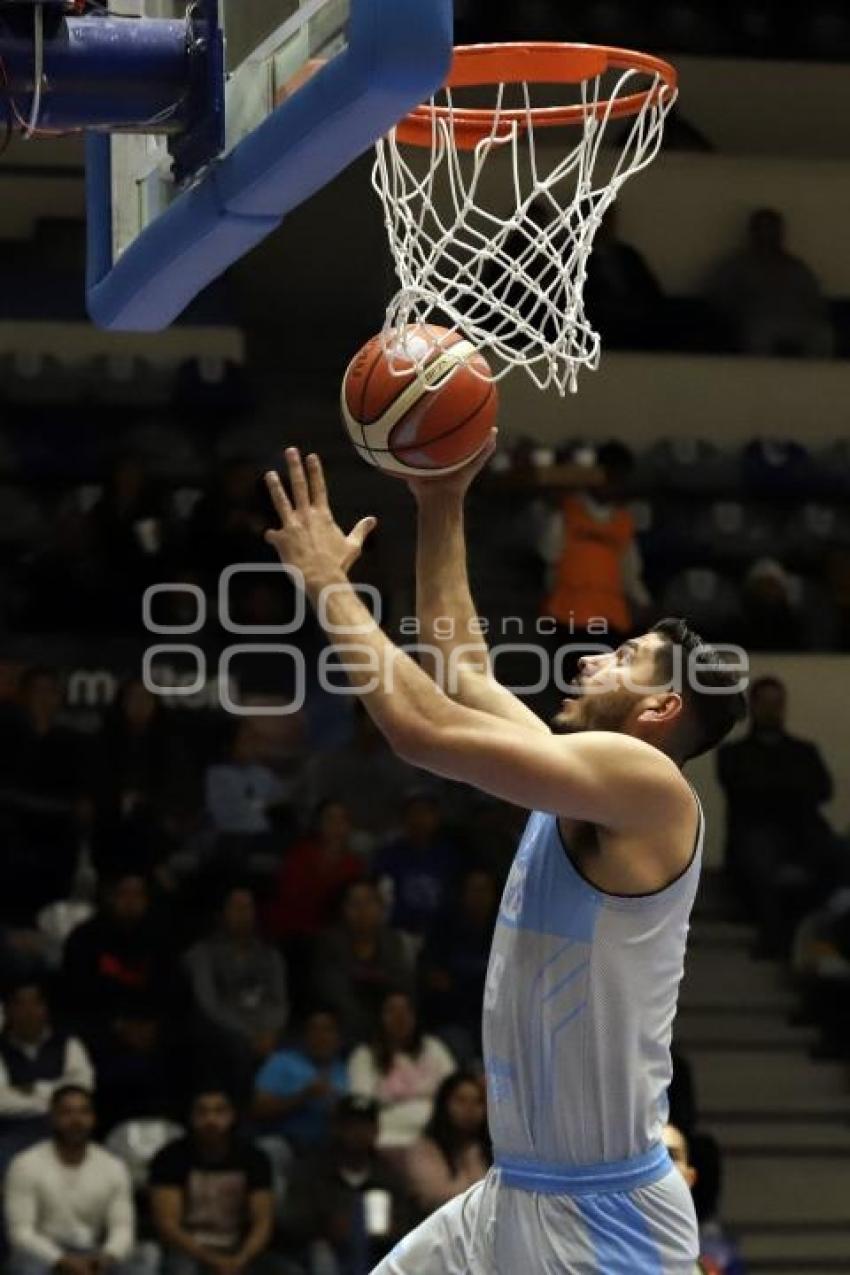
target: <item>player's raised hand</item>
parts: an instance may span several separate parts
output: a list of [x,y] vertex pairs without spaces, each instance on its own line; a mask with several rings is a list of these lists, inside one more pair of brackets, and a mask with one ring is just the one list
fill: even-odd
[[365,517],[346,535],[336,522],[330,507],[323,469],[319,457],[314,454],[308,455],[305,468],[297,448],[288,448],[285,453],[289,492],[277,471],[269,471],[264,478],[280,523],[280,528],[267,530],[265,540],[274,547],[283,563],[300,571],[308,587],[319,586],[332,579],[341,571],[347,574],[360,556],[366,539],[376,525],[376,518]]
[[486,466],[497,449],[498,430],[494,428],[481,451],[461,468],[450,473],[442,475],[438,473],[432,477],[407,479],[409,488],[419,503],[448,495],[462,498],[475,479]]

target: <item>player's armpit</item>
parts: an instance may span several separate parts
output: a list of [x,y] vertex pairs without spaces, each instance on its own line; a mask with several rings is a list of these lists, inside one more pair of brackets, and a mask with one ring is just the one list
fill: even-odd
[[679,816],[685,802],[693,803],[687,783],[673,761],[657,749],[633,737],[612,732],[589,731],[567,737],[531,730],[503,719],[470,712],[467,722],[459,720],[434,729],[423,723],[412,728],[396,741],[396,748],[412,764],[478,788],[521,807],[546,811],[567,818],[590,822],[615,832],[633,832],[657,826],[657,820]]

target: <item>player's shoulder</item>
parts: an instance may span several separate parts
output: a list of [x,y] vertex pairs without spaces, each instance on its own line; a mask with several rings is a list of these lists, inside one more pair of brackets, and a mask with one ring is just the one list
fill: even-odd
[[635,736],[620,731],[591,730],[555,737],[566,749],[595,763],[619,772],[624,776],[634,776],[647,781],[651,780],[667,788],[672,792],[689,796],[693,802],[692,789],[675,761],[655,746]]
[[640,822],[654,823],[658,819],[688,822],[692,819],[696,797],[693,789],[675,761],[656,747],[638,738],[621,732],[596,730],[560,737],[560,742],[593,769],[599,783],[606,793],[606,803],[612,809],[619,804],[631,815],[641,814]]

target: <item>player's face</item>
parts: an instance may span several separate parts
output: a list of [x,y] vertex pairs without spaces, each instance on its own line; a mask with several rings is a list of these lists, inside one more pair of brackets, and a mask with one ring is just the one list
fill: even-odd
[[646,696],[659,690],[661,686],[657,655],[664,641],[656,634],[648,634],[624,642],[614,650],[582,657],[568,697],[550,725],[556,733],[573,733],[590,730],[605,730],[627,732],[640,713],[640,707]]

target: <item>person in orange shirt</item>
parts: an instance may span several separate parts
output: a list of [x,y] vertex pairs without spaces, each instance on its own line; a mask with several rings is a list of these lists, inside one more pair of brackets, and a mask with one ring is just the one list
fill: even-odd
[[605,475],[604,485],[595,489],[565,494],[558,514],[553,517],[540,545],[543,557],[551,566],[551,587],[542,612],[555,618],[559,643],[588,641],[615,646],[633,630],[641,612],[652,602],[642,579],[642,565],[633,516],[623,502],[624,486],[634,464],[630,451],[623,445],[614,441],[599,448],[596,462]]

